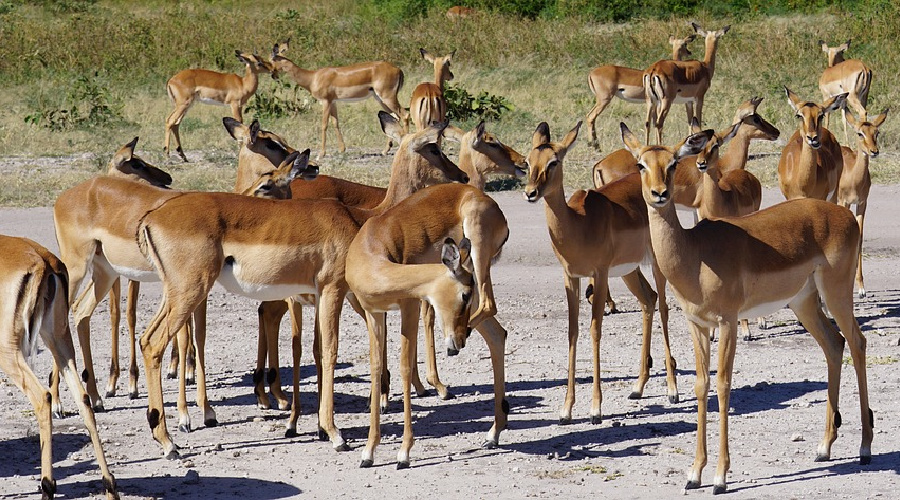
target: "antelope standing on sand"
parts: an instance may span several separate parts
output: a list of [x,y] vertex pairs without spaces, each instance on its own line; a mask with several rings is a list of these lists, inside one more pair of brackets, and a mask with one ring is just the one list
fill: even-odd
[[[717,386],[719,415],[719,459],[713,483],[713,494],[726,492],[726,474],[730,467],[728,424],[738,318],[763,315],[787,304],[824,351],[828,369],[828,388],[824,437],[818,446],[816,461],[828,461],[841,422],[838,401],[845,340],[849,346],[858,385],[862,426],[860,464],[870,464],[874,417],[868,403],[866,368],[866,341],[853,314],[853,283],[860,233],[852,214],[841,206],[815,199],[791,200],[743,217],[706,220],[688,230],[682,227],[672,203],[673,171],[678,158],[697,153],[713,135],[712,129],[693,134],[675,148],[643,145],[623,123],[621,127],[624,144],[633,152],[641,169],[642,192],[649,215],[650,236],[661,270],[683,308],[694,345],[697,378],[695,389],[698,405],[697,451],[684,489],[700,488],[702,471],[707,463],[707,413],[710,367],[709,327],[720,328]],[[838,324],[836,328],[825,315],[819,303],[820,296]]]
[[170,135],[174,135],[177,152],[185,163],[187,158],[183,151],[180,137],[179,128],[184,116],[196,100],[206,104],[216,104],[230,106],[233,118],[243,122],[242,108],[256,91],[259,83],[258,74],[269,73],[273,78],[277,78],[277,72],[271,63],[254,54],[246,53],[236,50],[236,56],[246,67],[244,76],[228,73],[223,73],[202,69],[187,69],[181,71],[168,80],[166,88],[169,96],[176,106],[166,119],[164,151],[168,156],[170,152]]
[[42,246],[29,239],[0,236],[0,289],[3,295],[0,299],[0,367],[14,384],[27,396],[32,405],[39,426],[41,466],[40,491],[44,500],[51,499],[56,492],[56,482],[53,476],[51,394],[43,386],[29,365],[29,358],[37,352],[37,340],[41,338],[53,357],[54,366],[58,367],[75,398],[92,443],[108,500],[119,499],[115,480],[108,468],[89,398],[77,375],[74,346],[68,323],[68,277],[65,266],[59,259]]

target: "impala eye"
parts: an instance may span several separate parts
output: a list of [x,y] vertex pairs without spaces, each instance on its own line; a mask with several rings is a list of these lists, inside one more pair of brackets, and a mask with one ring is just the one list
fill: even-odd
[[549,162],[547,165],[547,170],[552,169],[556,167],[558,163],[555,159],[554,161]]

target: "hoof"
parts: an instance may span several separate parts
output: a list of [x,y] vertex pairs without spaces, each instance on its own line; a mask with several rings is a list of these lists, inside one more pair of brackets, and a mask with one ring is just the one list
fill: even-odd
[[106,392],[104,397],[108,398],[113,397],[116,395],[116,390],[114,389],[108,389]]
[[286,401],[284,402],[279,402],[278,405],[278,409],[282,411],[286,411],[291,409],[291,402]]
[[698,481],[694,481],[690,480],[685,484],[684,489],[687,490],[691,490],[700,488],[700,482]]
[[397,463],[397,470],[407,469],[410,467],[410,463],[407,461],[402,461]]
[[431,392],[427,389],[422,388],[424,389],[420,390],[416,390],[415,393],[415,397],[422,398],[427,397],[430,393]]
[[178,460],[182,457],[181,456],[177,448],[173,448],[169,453],[165,455],[165,458],[169,460]]
[[629,394],[628,399],[631,400],[637,400],[641,399],[642,395],[640,392],[634,391]]
[[66,416],[65,412],[61,411],[54,411],[52,415],[54,420],[60,420],[66,418]]
[[186,385],[195,385],[196,383],[196,381],[195,377],[187,377],[185,380]]
[[818,454],[817,455],[814,461],[817,462],[825,462],[830,460],[830,456],[826,455]]
[[677,394],[673,395],[670,395],[668,398],[670,404],[675,404],[679,403],[680,399],[679,395]]
[[360,468],[368,468],[372,467],[374,463],[373,460],[365,459],[363,460],[362,460],[360,464]]
[[486,439],[482,444],[482,449],[488,449],[486,450],[495,449],[498,447],[498,443],[494,440]]
[[189,433],[191,432],[191,428],[190,424],[179,424],[178,428],[179,432],[185,433]]
[[105,412],[105,409],[102,400],[98,400],[92,407],[93,411],[96,413],[101,413]]
[[166,374],[166,378],[169,379],[176,379],[177,377],[177,372],[169,372]]
[[204,421],[204,425],[208,428],[215,427],[217,427],[219,423],[218,423],[217,419],[213,418],[212,419],[208,419]]
[[562,425],[568,425],[572,423],[572,421],[571,417],[560,417],[559,420],[559,424]]
[[872,457],[870,456],[861,456],[859,461],[860,465],[870,465],[871,463]]
[[445,401],[453,400],[457,398],[456,397],[453,393],[448,390],[445,394],[441,395],[440,398]]
[[342,443],[334,447],[335,451],[339,452],[343,452],[350,451],[350,446],[346,443]]
[[751,335],[747,335],[743,337],[743,340],[748,342],[753,340],[753,336]]
[[128,396],[130,400],[134,400],[138,399],[139,395],[137,390],[134,391],[129,393]]
[[299,436],[299,435],[296,430],[297,429],[290,429],[290,428],[286,430],[285,435],[286,438],[295,438]]
[[602,416],[600,415],[592,415],[590,418],[590,423],[593,425],[601,424],[602,422]]
[[724,494],[727,490],[726,485],[714,485],[713,490],[713,495]]

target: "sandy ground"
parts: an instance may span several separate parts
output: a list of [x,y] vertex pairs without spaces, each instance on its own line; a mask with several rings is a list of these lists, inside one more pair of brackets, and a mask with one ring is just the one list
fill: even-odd
[[[636,302],[618,279],[610,284],[623,312],[605,318],[601,350],[604,421],[596,426],[589,423],[590,363],[587,302],[582,302],[577,395],[573,424],[562,426],[556,421],[566,379],[566,311],[561,268],[550,248],[542,203],[528,205],[517,191],[495,194],[510,223],[511,237],[493,271],[500,321],[510,331],[506,348],[507,395],[512,411],[498,450],[482,450],[480,444],[491,423],[493,410],[490,362],[486,345],[476,334],[457,358],[438,355],[441,375],[458,398],[444,402],[432,395],[413,399],[415,442],[410,470],[395,470],[402,426],[399,374],[393,376],[391,411],[383,417],[383,441],[372,469],[359,469],[360,453],[368,431],[368,339],[363,323],[347,307],[342,318],[335,419],[353,451],[340,453],[316,439],[315,386],[309,335],[305,336],[301,392],[303,411],[297,439],[283,437],[288,412],[257,409],[250,385],[256,345],[256,304],[215,287],[210,299],[208,361],[210,392],[221,426],[205,429],[199,409],[191,407],[195,430],[189,434],[177,433],[175,416],[176,382],[164,379],[168,426],[184,455],[180,461],[164,460],[145,423],[146,393],[142,378],[140,400],[129,400],[121,379],[118,396],[104,399],[107,411],[98,415],[101,435],[123,498],[408,498],[435,496],[446,498],[670,498],[680,494],[695,451],[696,427],[694,359],[685,321],[670,292],[672,344],[679,365],[678,380],[681,403],[667,402],[660,335],[654,335],[652,377],[642,400],[627,400],[638,366],[640,316]],[[822,352],[787,309],[770,318],[772,328],[756,332],[759,340],[738,342],[730,423],[732,458],[728,498],[897,498],[900,466],[900,364],[900,289],[895,281],[900,263],[899,186],[875,186],[867,220],[865,248],[868,297],[855,303],[857,316],[868,341],[869,385],[876,423],[872,465],[858,466],[860,435],[857,386],[851,365],[845,364],[840,393],[844,420],[830,462],[813,462],[824,427],[826,372]],[[2,378],[0,394],[0,498],[36,497],[39,478],[38,428],[25,396]],[[59,498],[97,497],[103,491],[86,432],[78,417],[55,421],[54,454]],[[55,251],[51,211],[44,209],[0,209],[0,233],[30,236]],[[93,348],[101,391],[106,382],[110,350],[108,308],[103,303],[93,318]],[[703,475],[704,487],[688,496],[710,496],[718,448],[717,413],[710,413],[710,462]],[[158,287],[144,286],[138,321],[142,328],[157,308]],[[396,317],[391,319],[390,367],[396,367],[399,348]],[[49,354],[44,351],[34,359],[41,378],[48,372]],[[287,366],[290,341],[282,325],[281,360]],[[763,206],[780,201],[780,193],[768,189]],[[62,392],[66,409],[75,409],[70,393]],[[286,366],[280,373],[287,386],[291,373]],[[718,408],[711,392],[711,410]]]

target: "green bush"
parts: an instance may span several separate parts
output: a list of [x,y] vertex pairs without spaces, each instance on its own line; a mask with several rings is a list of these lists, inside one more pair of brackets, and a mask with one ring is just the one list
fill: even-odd
[[55,106],[41,101],[38,105],[38,109],[24,117],[24,122],[57,131],[82,127],[105,126],[114,124],[122,120],[121,105],[113,102],[105,87],[98,82],[96,75],[92,78],[83,75],[76,78],[63,103]]
[[447,118],[454,121],[466,121],[472,119],[490,121],[498,121],[505,112],[513,109],[512,104],[504,97],[490,94],[484,90],[476,96],[471,95],[467,90],[460,86],[452,85],[444,89],[444,96],[447,103]]
[[288,82],[283,79],[273,80],[275,89],[268,91],[259,88],[246,106],[245,112],[253,114],[257,119],[267,120],[300,114],[308,112],[311,107],[308,97],[299,97],[300,86]]

